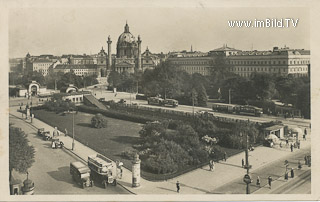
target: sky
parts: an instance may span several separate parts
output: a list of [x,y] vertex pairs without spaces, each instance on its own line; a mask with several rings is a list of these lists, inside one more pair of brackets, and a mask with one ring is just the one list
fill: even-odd
[[[142,41],[142,52],[148,47],[151,52],[155,53],[184,50],[190,50],[192,44],[193,50],[206,52],[221,47],[226,44],[230,47],[242,50],[271,50],[274,46],[306,49],[310,49],[310,23],[309,10],[304,8],[287,8],[283,7],[275,8],[249,7],[207,7],[203,6],[191,7],[173,7],[169,8],[163,7],[126,7],[99,7],[76,8],[67,7],[63,8],[51,7],[21,8],[12,8],[9,12],[9,58],[24,57],[28,52],[32,55],[49,54],[57,55],[68,54],[94,54],[99,52],[102,46],[106,49],[106,39],[110,35],[112,42],[112,53],[116,53],[116,43],[119,36],[124,31],[124,27],[127,20],[131,33],[137,38],[140,34]],[[297,27],[281,28],[230,28],[227,20],[245,20],[286,19],[284,18],[298,19]]]

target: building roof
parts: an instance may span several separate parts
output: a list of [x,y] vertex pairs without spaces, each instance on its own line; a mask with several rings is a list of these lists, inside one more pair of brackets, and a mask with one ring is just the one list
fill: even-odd
[[275,125],[265,128],[265,130],[270,131],[278,130],[284,128],[284,126],[280,125]]
[[53,61],[48,59],[40,58],[41,59],[37,59],[32,62],[34,63],[53,63]]
[[62,64],[58,64],[55,69],[96,69],[97,67],[97,65],[96,64],[92,64],[76,65]]
[[215,52],[220,51],[218,52],[223,51],[240,51],[240,50],[229,47],[227,45],[223,45],[225,46],[218,48],[211,51],[209,52]]

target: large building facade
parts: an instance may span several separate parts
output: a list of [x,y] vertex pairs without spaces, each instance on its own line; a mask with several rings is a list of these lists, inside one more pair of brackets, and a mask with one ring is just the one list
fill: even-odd
[[272,51],[240,51],[235,54],[231,55],[227,58],[229,63],[231,66],[230,70],[234,73],[239,75],[243,77],[249,77],[254,72],[260,72],[272,74],[283,75],[293,75],[298,77],[301,76],[308,76],[310,61],[310,51],[301,49],[290,49],[286,47],[279,49],[278,47],[274,47]]
[[117,46],[116,57],[112,59],[111,46],[112,42],[110,36],[108,38],[108,42],[107,40],[108,47],[107,72],[114,70],[120,73],[122,72],[126,72],[133,73],[136,71],[138,71],[142,70],[141,44],[142,42],[140,37],[139,35],[137,41],[135,38],[130,32],[127,22],[124,28],[124,32],[118,37]]

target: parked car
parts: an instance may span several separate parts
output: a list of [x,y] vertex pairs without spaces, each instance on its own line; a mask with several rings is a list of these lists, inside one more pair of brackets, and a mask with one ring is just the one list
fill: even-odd
[[52,148],[63,148],[64,145],[62,141],[59,140],[59,138],[52,138]]

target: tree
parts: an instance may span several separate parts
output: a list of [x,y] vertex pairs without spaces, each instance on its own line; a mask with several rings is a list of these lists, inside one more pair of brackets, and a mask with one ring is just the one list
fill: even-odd
[[11,181],[12,173],[13,169],[21,173],[26,173],[30,167],[31,167],[34,162],[35,151],[33,146],[29,145],[29,142],[25,133],[19,128],[11,126],[9,126],[9,169],[10,179]]
[[95,128],[106,128],[107,126],[108,121],[107,120],[104,116],[98,113],[99,114],[96,114],[93,118],[92,116],[91,122],[91,126]]

